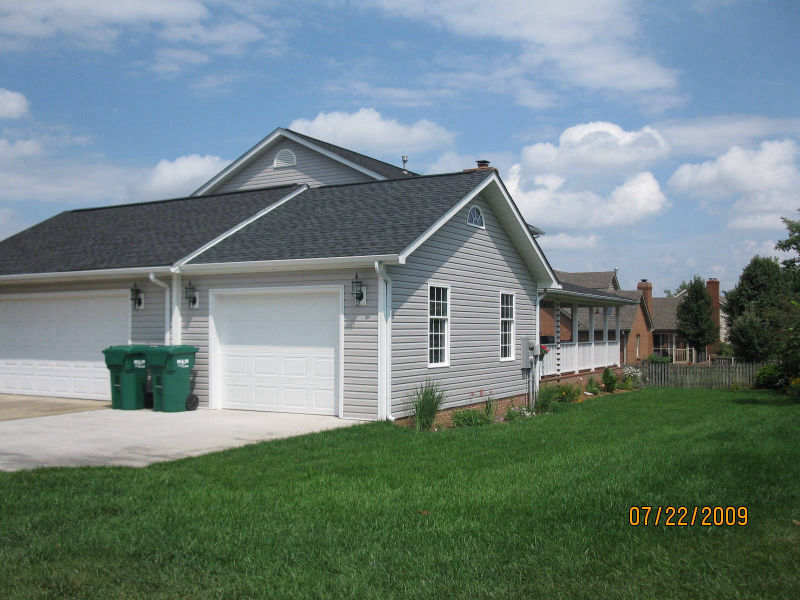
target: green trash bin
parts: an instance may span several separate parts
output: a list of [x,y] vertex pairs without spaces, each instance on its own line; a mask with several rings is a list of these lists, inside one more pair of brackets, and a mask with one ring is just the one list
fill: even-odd
[[125,345],[121,346],[112,346],[103,350],[107,368],[110,370],[112,409],[133,410],[144,408],[147,377],[145,346],[137,345]]
[[146,351],[148,367],[152,376],[153,410],[165,412],[179,412],[196,409],[198,405],[198,397],[191,392],[191,375],[195,362],[195,355],[199,348],[185,345],[148,346]]

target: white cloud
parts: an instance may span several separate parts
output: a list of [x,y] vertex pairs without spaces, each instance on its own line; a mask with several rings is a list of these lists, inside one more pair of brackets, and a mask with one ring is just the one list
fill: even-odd
[[0,88],[0,118],[11,119],[18,119],[29,115],[29,103],[27,99],[22,93],[9,90],[4,88]]
[[687,163],[680,166],[668,181],[675,190],[700,199],[702,206],[713,205],[714,201],[727,201],[728,226],[737,229],[779,229],[784,228],[779,216],[785,216],[800,206],[800,170],[798,166],[799,149],[797,143],[791,140],[761,142],[759,149],[747,149],[735,146],[714,160],[699,163]]
[[379,112],[371,108],[362,108],[353,113],[339,112],[320,113],[313,119],[295,119],[290,125],[290,129],[366,153],[403,153],[428,150],[447,147],[452,145],[455,136],[443,127],[426,119],[421,119],[410,125],[402,124],[393,119],[383,117]]
[[592,122],[568,127],[561,135],[557,145],[550,143],[539,143],[527,146],[522,151],[522,162],[531,173],[567,173],[616,170],[617,174],[621,168],[640,168],[644,165],[667,156],[669,152],[669,146],[663,137],[657,130],[647,126],[637,131],[626,131],[616,124],[607,122]]
[[517,164],[512,167],[506,180],[507,187],[528,221],[547,229],[554,226],[570,230],[631,225],[663,212],[671,205],[662,192],[658,182],[650,172],[641,172],[629,178],[621,185],[613,189],[609,196],[602,196],[594,192],[585,190],[573,191],[563,189],[565,180],[555,175],[542,175],[534,178],[534,186],[531,190],[524,185],[521,175],[521,165]]
[[553,235],[546,234],[538,238],[539,243],[545,251],[558,249],[561,250],[568,250],[583,251],[590,249],[597,248],[601,237],[595,234],[581,235],[574,235],[561,232]]
[[206,64],[209,59],[208,55],[194,50],[188,49],[169,48],[156,51],[155,61],[151,68],[155,72],[164,75],[173,75],[181,72],[188,67],[196,66]]
[[29,225],[21,220],[17,212],[7,207],[0,207],[0,241],[11,235],[27,227]]
[[638,42],[642,35],[635,17],[636,5],[625,0],[542,0],[535,2],[508,0],[493,3],[488,15],[486,4],[481,0],[444,0],[437,2],[426,0],[408,0],[402,3],[391,0],[368,0],[365,4],[376,7],[394,16],[420,20],[446,28],[458,34],[478,38],[495,38],[521,45],[517,64],[524,65],[529,73],[542,73],[578,86],[594,89],[640,93],[656,90],[670,90],[678,86],[676,72],[661,65],[646,52]]
[[187,196],[226,166],[230,161],[211,155],[200,156],[196,154],[179,157],[173,161],[162,159],[152,171],[142,185],[142,191],[147,198],[163,198]]
[[774,118],[756,115],[717,115],[719,116],[680,120],[671,120],[655,124],[656,128],[661,132],[676,153],[686,155],[716,156],[736,145],[744,146],[775,136],[800,135],[800,118]]
[[19,158],[35,156],[42,153],[42,146],[35,140],[30,139],[10,141],[0,137],[0,160],[11,161]]

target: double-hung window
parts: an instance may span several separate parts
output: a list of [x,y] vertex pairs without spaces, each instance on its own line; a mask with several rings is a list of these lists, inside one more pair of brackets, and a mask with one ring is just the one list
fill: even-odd
[[430,284],[429,289],[429,325],[428,366],[446,366],[449,362],[449,287]]
[[515,352],[514,334],[515,326],[515,297],[513,293],[501,293],[500,298],[500,356],[501,360],[513,360]]

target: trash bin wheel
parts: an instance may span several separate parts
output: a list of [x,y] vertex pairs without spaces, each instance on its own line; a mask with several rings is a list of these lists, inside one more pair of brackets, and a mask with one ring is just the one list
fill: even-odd
[[186,411],[193,411],[197,409],[199,404],[199,399],[197,395],[193,394],[189,394],[186,399]]

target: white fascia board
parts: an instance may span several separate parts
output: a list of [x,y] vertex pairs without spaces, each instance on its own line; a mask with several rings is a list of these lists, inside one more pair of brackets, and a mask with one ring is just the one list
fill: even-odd
[[184,274],[215,274],[282,271],[295,270],[314,270],[334,268],[355,268],[373,267],[375,260],[390,264],[399,264],[399,258],[397,254],[380,255],[345,257],[329,257],[321,258],[234,262],[198,264],[187,264],[180,267],[179,271]]
[[285,203],[310,188],[304,184],[290,193],[218,236],[179,260],[173,266],[173,270],[180,269],[184,264],[189,262],[206,251],[232,235]]
[[519,229],[530,244],[539,260],[543,265],[551,281],[538,282],[545,288],[560,288],[560,284],[554,271],[541,248],[532,234],[514,201],[513,200],[496,172],[491,176],[505,201],[515,217],[519,227]]
[[274,142],[280,137],[288,139],[377,180],[384,180],[388,178],[379,174],[316,145],[309,141],[299,137],[282,128],[277,128],[218,174],[194,192],[191,196],[199,196],[210,192],[246,165],[253,158]]
[[277,128],[271,133],[260,141],[219,173],[191,194],[193,196],[199,196],[209,192],[220,183],[225,180],[247,163],[254,156],[270,144],[281,135],[281,128]]
[[149,277],[149,273],[170,273],[170,266],[158,266],[156,267],[143,267],[110,269],[41,273],[32,273],[5,275],[0,275],[0,283],[29,282],[40,282],[74,280],[87,279],[100,279],[112,277],[129,277],[142,276]]
[[461,200],[434,223],[420,236],[400,253],[400,264],[404,264],[407,258],[418,248],[433,235],[455,215],[477,196],[492,180],[492,176],[489,176],[479,184],[472,190]]

